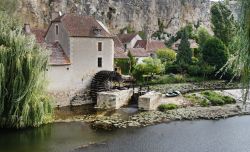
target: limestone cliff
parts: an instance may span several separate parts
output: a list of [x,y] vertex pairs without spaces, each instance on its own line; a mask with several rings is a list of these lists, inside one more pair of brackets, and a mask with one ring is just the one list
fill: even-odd
[[21,17],[24,22],[30,22],[33,26],[46,27],[49,23],[52,17],[53,12],[60,12],[64,13],[75,12],[82,14],[95,16],[98,19],[104,22],[113,32],[117,32],[121,29],[129,25],[134,28],[138,31],[147,28],[154,30],[158,29],[158,19],[164,22],[164,26],[167,33],[175,33],[181,27],[188,23],[196,24],[199,23],[209,28],[210,24],[210,0],[19,0],[18,6],[17,15]]

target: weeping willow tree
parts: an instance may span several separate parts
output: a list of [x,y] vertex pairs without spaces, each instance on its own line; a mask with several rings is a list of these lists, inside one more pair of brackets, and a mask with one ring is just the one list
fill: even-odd
[[242,82],[244,104],[246,104],[247,99],[248,99],[250,88],[250,8],[250,0],[240,0],[238,1],[240,4],[241,8],[241,12],[239,22],[239,27],[238,27],[236,36],[233,38],[233,42],[229,45],[229,49],[233,51],[231,52],[236,52],[235,54],[231,56],[227,63],[227,64],[220,70],[225,72],[224,73],[229,69],[233,69],[234,76],[238,76],[241,77],[241,84]]
[[48,58],[45,50],[36,44],[35,40],[31,37],[24,34],[21,26],[13,19],[5,14],[0,12],[0,127],[5,128],[13,128],[36,127],[51,120],[52,112],[52,107],[50,103],[50,99],[46,96],[45,89],[45,72]]

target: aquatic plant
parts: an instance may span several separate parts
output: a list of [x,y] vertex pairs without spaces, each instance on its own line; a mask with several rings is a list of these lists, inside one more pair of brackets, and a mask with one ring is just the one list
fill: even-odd
[[45,74],[48,57],[46,51],[38,45],[33,37],[24,34],[23,31],[22,26],[14,19],[5,14],[0,11],[0,127],[5,128],[12,128],[35,127],[47,122],[52,119],[52,107],[50,102],[50,98],[46,95],[45,90]]

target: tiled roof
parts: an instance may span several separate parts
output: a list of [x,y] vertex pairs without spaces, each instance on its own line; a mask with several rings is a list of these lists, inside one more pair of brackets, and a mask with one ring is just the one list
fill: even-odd
[[163,43],[165,42],[154,40],[147,40],[149,41],[145,40],[138,40],[136,43],[134,48],[143,48],[148,52],[153,52],[157,51],[157,50],[162,48],[166,48],[165,44]]
[[[29,30],[31,31],[27,33],[24,33],[28,35],[33,34],[35,36],[37,44],[38,43],[44,43],[45,41],[45,36],[46,30],[44,29],[33,28]],[[25,30],[24,32],[26,32]]]
[[133,57],[149,57],[150,55],[150,53],[146,52],[147,51],[143,48],[133,48],[129,49],[130,52]]
[[63,49],[59,43],[60,42],[53,42],[55,43],[50,43],[46,45],[46,48],[51,51],[51,54],[49,60],[49,64],[52,65],[68,65],[70,64],[70,60],[65,53]]
[[126,52],[118,50],[115,50],[114,53],[114,58],[117,59],[127,59],[128,57]]
[[[107,37],[111,38],[112,37],[110,33],[100,24],[99,24],[97,20],[92,17],[75,14],[65,14],[54,19],[52,22],[61,22],[65,28],[69,35],[69,36],[74,37],[103,37],[103,38]],[[101,29],[100,34],[96,35],[93,30],[96,29],[94,28]]]
[[125,50],[124,46],[120,40],[117,36],[115,36],[113,37],[114,45],[114,49],[120,51],[125,51]]
[[133,34],[119,34],[118,36],[122,43],[128,43],[138,34],[135,33],[131,33]]

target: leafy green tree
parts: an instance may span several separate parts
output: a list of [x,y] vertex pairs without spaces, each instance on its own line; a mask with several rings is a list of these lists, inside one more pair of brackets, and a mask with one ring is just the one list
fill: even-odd
[[152,58],[146,58],[146,60],[145,58],[141,64],[137,64],[135,67],[134,71],[133,72],[134,77],[138,80],[142,80],[143,75],[149,75],[153,76],[153,75],[162,73],[164,70],[164,65],[162,64],[160,59]]
[[186,64],[187,65],[192,63],[192,51],[190,47],[190,44],[188,40],[188,32],[184,32],[182,36],[180,44],[178,48],[178,53],[176,58],[176,62],[178,65],[182,65]]
[[134,58],[129,50],[128,54],[129,60],[129,74],[132,74],[137,63],[137,59],[136,61],[135,56]]
[[236,52],[230,58],[227,63],[221,71],[224,73],[228,71],[228,70],[232,70],[234,75],[235,76],[239,76],[241,79],[243,91],[242,90],[243,94],[244,104],[246,104],[246,102],[249,97],[250,85],[249,86],[250,80],[250,8],[250,1],[248,0],[239,0],[238,3],[240,4],[240,8],[241,12],[239,18],[239,26],[237,29],[236,35],[233,39],[232,43],[230,43],[229,48],[230,52]]
[[227,47],[235,33],[235,27],[234,18],[231,11],[230,10],[223,2],[217,2],[219,3],[215,3],[211,8],[211,12],[212,18],[211,16],[211,21],[213,25],[212,30],[213,28],[214,35],[221,40]]
[[208,64],[212,66],[215,66],[218,71],[227,61],[228,59],[228,51],[226,47],[221,40],[215,37],[216,38],[212,38],[208,40],[207,40],[204,46],[202,54],[203,56],[203,60]]
[[35,127],[47,122],[52,119],[52,108],[50,100],[46,94],[45,89],[45,79],[44,79],[48,57],[46,53],[47,51],[40,47],[32,37],[24,35],[22,30],[22,26],[16,23],[15,19],[8,16],[4,14],[0,14],[0,84],[0,127],[8,128],[12,128]]
[[157,58],[158,58],[160,59],[162,63],[166,63],[170,64],[174,62],[176,59],[176,52],[174,50],[166,48],[162,48],[164,49],[158,49],[156,52]]
[[120,68],[123,75],[124,74],[129,74],[130,72],[130,66],[129,59],[115,59],[114,61],[116,66]]

